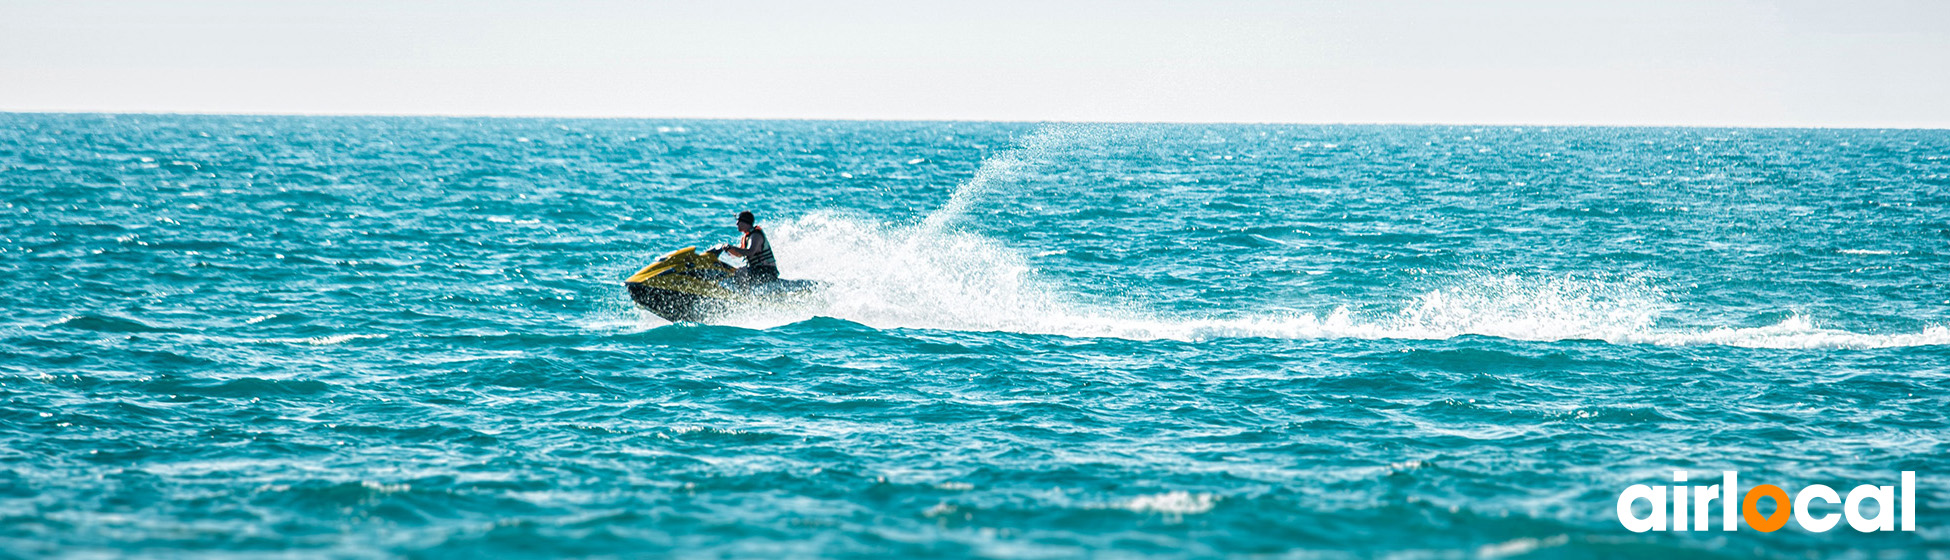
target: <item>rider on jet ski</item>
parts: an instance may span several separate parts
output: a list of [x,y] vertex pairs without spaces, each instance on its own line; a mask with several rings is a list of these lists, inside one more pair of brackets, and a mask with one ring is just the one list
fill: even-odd
[[[737,246],[720,245],[703,252],[687,247],[665,254],[623,281],[631,299],[639,306],[671,322],[704,322],[745,310],[795,308],[820,304],[826,284],[817,280],[780,278],[775,258],[764,231],[756,226],[752,212],[741,212],[736,225],[743,234]],[[719,258],[725,253],[744,258],[746,266],[734,268]]]
[[737,227],[743,235],[736,246],[722,245],[714,249],[746,260],[746,265],[738,268],[734,271],[733,279],[743,286],[758,286],[778,280],[779,274],[775,258],[764,231],[755,224],[755,215],[749,211],[742,211],[737,218]]

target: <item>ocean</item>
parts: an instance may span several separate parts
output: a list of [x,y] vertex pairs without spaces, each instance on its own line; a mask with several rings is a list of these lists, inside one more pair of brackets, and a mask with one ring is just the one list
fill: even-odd
[[[1489,126],[1234,125],[0,114],[0,430],[0,557],[1214,557],[1950,557],[1950,131]],[[1784,487],[1895,485],[1902,470],[1916,472],[1915,531],[1627,531],[1615,506],[1628,486],[1670,484],[1674,472]],[[665,252],[734,241],[741,209],[768,231],[784,275],[828,284],[817,306],[747,309],[704,324],[672,324],[634,306],[621,280]]]

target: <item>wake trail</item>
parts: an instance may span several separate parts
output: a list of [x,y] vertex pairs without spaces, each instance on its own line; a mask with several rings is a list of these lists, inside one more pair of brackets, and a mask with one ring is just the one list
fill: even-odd
[[957,185],[945,203],[915,224],[884,223],[841,211],[819,211],[777,222],[772,229],[782,268],[793,276],[827,282],[826,302],[814,309],[756,310],[725,318],[726,324],[765,329],[824,315],[881,329],[906,328],[1149,340],[1209,341],[1241,338],[1316,339],[1328,338],[1438,340],[1475,335],[1527,341],[1597,340],[1615,344],[1700,345],[1787,349],[1876,348],[1950,345],[1950,328],[1934,326],[1910,333],[1872,334],[1822,327],[1813,319],[1795,313],[1774,325],[1759,327],[1674,328],[1657,326],[1660,318],[1675,307],[1663,291],[1646,282],[1569,276],[1462,275],[1447,285],[1416,294],[1378,312],[1356,313],[1341,305],[1321,312],[1202,318],[1165,317],[1142,309],[1094,305],[1043,280],[1021,251],[1005,243],[957,227],[979,203],[1069,147],[1114,133],[1102,127],[1060,125],[1043,127],[1023,138],[1016,147],[989,155],[971,178]]

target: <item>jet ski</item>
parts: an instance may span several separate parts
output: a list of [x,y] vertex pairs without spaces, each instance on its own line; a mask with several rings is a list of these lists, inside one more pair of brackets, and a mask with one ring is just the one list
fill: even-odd
[[699,251],[693,245],[667,254],[629,277],[624,282],[632,299],[640,306],[671,322],[701,322],[734,311],[755,308],[773,308],[807,303],[815,297],[824,283],[810,280],[779,279],[747,286],[733,276],[735,268],[718,260],[719,250]]

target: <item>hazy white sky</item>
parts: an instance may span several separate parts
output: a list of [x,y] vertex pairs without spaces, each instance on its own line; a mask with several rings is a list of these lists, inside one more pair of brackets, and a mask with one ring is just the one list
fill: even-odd
[[85,111],[1001,120],[1740,125],[1950,127],[1950,1],[1826,0],[1458,1],[1279,2],[1261,1],[742,1],[195,1],[0,0],[0,111]]

